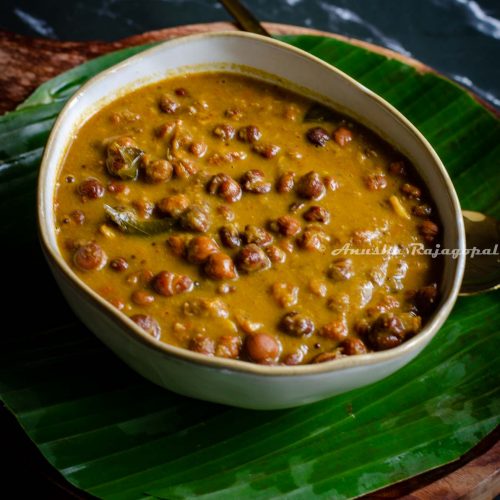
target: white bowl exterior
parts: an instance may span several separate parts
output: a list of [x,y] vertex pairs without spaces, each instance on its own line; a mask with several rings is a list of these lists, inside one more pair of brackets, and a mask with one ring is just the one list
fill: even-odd
[[[121,94],[176,74],[229,65],[244,65],[279,77],[327,98],[341,110],[357,119],[393,144],[412,160],[434,199],[444,228],[443,247],[464,249],[463,224],[454,190],[436,155],[422,137],[401,116],[364,87],[324,64],[299,51],[260,37],[231,33],[189,37],[169,42],[126,61],[99,76],[73,97],[64,110],[52,136],[43,162],[39,198],[39,220],[46,244],[53,254],[60,255],[56,238],[53,199],[58,173],[65,153],[79,125],[95,111]],[[58,282],[73,310],[95,334],[128,364],[147,378],[176,392],[201,399],[250,408],[281,408],[308,403],[376,381],[390,374],[415,357],[431,339],[432,335],[393,358],[377,363],[348,367],[338,371],[277,376],[272,377],[184,361],[137,340],[125,332],[130,327],[108,315],[86,298],[87,292],[68,277],[72,272],[65,262],[58,265],[65,268],[66,275],[49,259]],[[457,259],[445,258],[441,289],[444,305],[429,327],[435,333],[445,320],[456,298],[463,271],[464,260],[462,256]]]

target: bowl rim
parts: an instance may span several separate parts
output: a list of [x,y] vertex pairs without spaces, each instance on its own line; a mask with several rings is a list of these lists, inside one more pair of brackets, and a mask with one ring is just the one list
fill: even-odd
[[[88,300],[110,319],[122,326],[119,331],[134,341],[138,341],[162,355],[192,364],[261,376],[270,376],[317,375],[345,370],[351,368],[380,364],[400,358],[404,359],[414,351],[419,352],[432,339],[449,315],[457,299],[465,265],[465,233],[459,200],[449,175],[439,157],[430,144],[412,123],[393,106],[384,99],[342,71],[311,54],[276,39],[250,33],[234,31],[220,31],[186,36],[168,40],[134,55],[96,75],[89,80],[68,100],[56,119],[47,142],[40,166],[37,190],[37,214],[38,232],[43,252],[50,265],[55,266],[83,297]],[[359,92],[374,100],[388,111],[424,145],[447,188],[448,204],[453,208],[460,252],[448,295],[421,331],[411,339],[392,349],[347,357],[322,363],[292,366],[280,365],[263,365],[241,360],[228,359],[215,356],[211,357],[163,342],[148,334],[128,317],[100,296],[91,288],[71,269],[62,256],[58,247],[54,248],[50,242],[48,221],[44,214],[53,209],[53,200],[49,207],[44,204],[44,194],[49,188],[54,195],[55,184],[48,185],[47,180],[51,158],[55,152],[55,137],[61,133],[61,125],[81,94],[110,74],[119,71],[152,54],[186,43],[207,38],[240,38],[267,44],[292,53],[332,71],[345,80]],[[61,166],[61,159],[55,165]]]

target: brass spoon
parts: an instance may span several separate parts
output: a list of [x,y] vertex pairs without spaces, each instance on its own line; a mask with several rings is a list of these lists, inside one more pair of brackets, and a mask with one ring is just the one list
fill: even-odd
[[480,255],[472,255],[472,253],[468,253],[466,257],[466,263],[464,275],[460,291],[460,295],[464,296],[473,295],[486,292],[500,288],[500,223],[496,219],[478,212],[463,210],[462,212],[464,220],[466,239],[466,246],[469,252],[472,252],[475,248],[479,251],[485,249],[491,253]]
[[[462,210],[464,220],[466,236],[466,248],[471,249],[476,248],[480,251],[484,249],[490,249],[491,253],[483,255],[473,255],[468,253],[466,257],[466,265],[460,295],[465,296],[483,293],[500,288],[500,258],[498,254],[500,246],[500,223],[493,218],[477,212]],[[220,0],[221,3],[234,19],[241,30],[270,37],[272,36],[243,4],[238,0]]]

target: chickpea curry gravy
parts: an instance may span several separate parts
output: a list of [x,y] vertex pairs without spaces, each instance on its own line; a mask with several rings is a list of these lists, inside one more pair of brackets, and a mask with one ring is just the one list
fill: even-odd
[[429,255],[404,252],[415,244],[434,245],[441,230],[426,191],[409,161],[361,125],[316,102],[275,85],[235,73],[209,72],[174,77],[124,95],[96,113],[80,127],[67,153],[59,179],[55,201],[58,241],[64,258],[83,281],[152,336],[164,342],[208,355],[266,364],[289,365],[316,363],[394,347],[418,333],[437,301],[437,269]]

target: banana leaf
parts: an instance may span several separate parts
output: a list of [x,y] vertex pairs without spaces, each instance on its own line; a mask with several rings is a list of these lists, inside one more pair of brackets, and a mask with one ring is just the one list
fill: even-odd
[[[122,499],[150,498],[169,499],[197,497],[222,499],[267,498],[349,498],[359,496],[456,460],[499,425],[500,393],[498,325],[500,320],[499,293],[460,299],[448,321],[425,351],[412,363],[380,383],[298,409],[264,412],[236,409],[185,398],[152,385],[127,368],[79,324],[63,300],[47,270],[36,243],[35,184],[41,155],[53,121],[69,96],[96,73],[148,47],[142,46],[115,52],[88,62],[44,84],[17,110],[0,117],[0,208],[2,245],[10,267],[29,269],[31,281],[12,280],[10,292],[37,292],[50,299],[50,313],[36,316],[36,325],[29,323],[20,328],[3,328],[0,337],[0,398],[49,462],[72,484],[99,498]],[[498,119],[460,87],[432,72],[421,72],[403,63],[338,40],[314,36],[287,36],[281,38],[337,66],[391,102],[421,130],[437,150],[452,177],[464,208],[483,211],[499,218],[500,152],[500,125]]]

